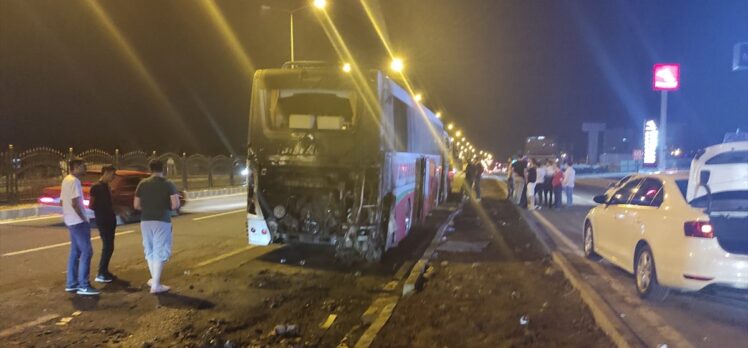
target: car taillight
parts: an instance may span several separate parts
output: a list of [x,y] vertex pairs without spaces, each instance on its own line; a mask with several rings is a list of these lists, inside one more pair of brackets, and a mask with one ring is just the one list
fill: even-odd
[[90,202],[88,199],[84,199],[83,202],[84,206],[88,207]]
[[714,231],[713,227],[709,222],[697,221],[692,221],[684,223],[684,229],[685,235],[689,237],[704,238],[714,238]]
[[50,203],[54,203],[54,198],[50,197],[41,197],[40,199],[39,197],[39,202],[42,203],[48,204]]

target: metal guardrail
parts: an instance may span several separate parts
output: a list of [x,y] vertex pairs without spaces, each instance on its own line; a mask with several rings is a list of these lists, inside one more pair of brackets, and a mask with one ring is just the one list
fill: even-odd
[[18,152],[13,145],[9,145],[7,151],[0,152],[0,204],[16,204],[35,200],[45,187],[58,185],[67,172],[67,164],[70,159],[77,157],[84,159],[89,165],[98,165],[111,164],[120,169],[147,171],[148,162],[153,159],[161,159],[165,165],[165,175],[182,190],[192,190],[233,186],[244,184],[244,178],[241,174],[243,163],[232,155],[206,156],[208,155],[167,152],[160,154],[155,151],[148,153],[141,151],[122,153],[117,149],[113,154],[100,149],[91,149],[81,152],[75,152],[71,146],[66,153],[50,147],[38,147]]

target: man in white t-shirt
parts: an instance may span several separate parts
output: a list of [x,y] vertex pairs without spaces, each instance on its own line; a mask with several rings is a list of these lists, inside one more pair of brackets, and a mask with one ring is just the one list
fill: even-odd
[[66,287],[65,291],[82,295],[98,295],[99,291],[91,286],[89,281],[90,263],[93,253],[91,242],[90,223],[85,211],[84,199],[80,179],[86,174],[86,163],[81,159],[72,159],[69,166],[70,172],[62,181],[60,198],[64,223],[69,229],[71,245],[67,271]]
[[567,198],[567,206],[571,207],[573,203],[573,194],[575,183],[575,170],[573,167],[573,163],[570,159],[567,163],[567,167],[564,171],[564,176],[562,182],[563,191],[564,191]]

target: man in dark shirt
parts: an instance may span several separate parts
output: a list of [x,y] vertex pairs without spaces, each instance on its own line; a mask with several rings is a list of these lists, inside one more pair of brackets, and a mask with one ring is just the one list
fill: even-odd
[[171,211],[179,209],[179,197],[175,185],[164,177],[163,164],[160,160],[152,160],[149,165],[152,175],[138,184],[135,194],[134,207],[141,211],[141,230],[143,241],[145,257],[149,267],[151,278],[148,282],[151,288],[150,293],[157,294],[169,291],[170,287],[160,283],[164,264],[171,257],[172,236]]
[[90,190],[90,208],[94,211],[96,224],[102,241],[102,249],[98,273],[95,281],[101,283],[108,283],[112,281],[114,277],[109,271],[109,265],[114,249],[114,243],[116,224],[116,219],[113,207],[111,192],[109,184],[114,178],[116,170],[115,167],[110,165],[102,168],[102,175],[97,183],[93,184]]
[[525,199],[525,172],[527,165],[526,157],[525,159],[524,157],[517,161],[512,164],[512,174],[514,195],[513,199],[515,204],[522,205]]

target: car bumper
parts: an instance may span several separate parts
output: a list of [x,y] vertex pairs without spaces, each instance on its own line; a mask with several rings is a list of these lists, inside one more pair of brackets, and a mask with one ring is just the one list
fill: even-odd
[[679,275],[682,283],[680,287],[689,290],[697,291],[702,289],[707,286],[711,285],[743,289],[748,289],[748,255],[728,253],[721,248],[716,239],[694,241],[693,244],[697,244],[695,248],[689,248],[693,251],[688,254],[683,268]]

